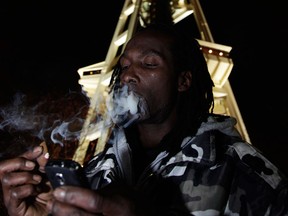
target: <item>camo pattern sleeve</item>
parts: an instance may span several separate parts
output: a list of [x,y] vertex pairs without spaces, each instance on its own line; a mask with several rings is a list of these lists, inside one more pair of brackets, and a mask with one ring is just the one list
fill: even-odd
[[207,131],[193,138],[187,138],[183,150],[162,165],[162,176],[173,181],[175,185],[179,185],[180,190],[185,204],[191,215],[229,215],[234,216],[241,215],[245,216],[266,215],[288,215],[288,199],[287,180],[273,164],[268,160],[251,145],[236,139],[233,141],[232,137],[223,138],[224,134],[219,138],[219,132]]

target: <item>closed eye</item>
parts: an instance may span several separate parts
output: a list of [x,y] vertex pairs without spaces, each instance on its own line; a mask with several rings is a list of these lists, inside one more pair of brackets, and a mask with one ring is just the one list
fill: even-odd
[[154,68],[158,66],[161,61],[161,59],[159,55],[157,55],[153,52],[151,53],[148,54],[150,55],[147,55],[143,58],[142,63],[143,66],[149,68]]
[[121,66],[121,70],[123,71],[128,69],[130,67],[127,65],[123,65],[125,66]]
[[159,64],[153,63],[145,63],[143,64],[147,67],[155,67]]

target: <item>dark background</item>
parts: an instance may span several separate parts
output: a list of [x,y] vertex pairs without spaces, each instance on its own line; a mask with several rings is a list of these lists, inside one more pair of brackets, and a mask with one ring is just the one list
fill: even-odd
[[[11,100],[12,96],[18,90],[26,92],[72,91],[79,89],[77,69],[99,62],[104,60],[116,26],[124,0],[84,2],[61,1],[16,1],[12,0],[8,3],[0,2],[0,94],[1,104]],[[200,0],[201,5],[215,42],[232,47],[231,55],[234,65],[229,80],[236,99],[252,144],[261,149],[266,156],[288,175],[288,161],[287,156],[288,150],[287,133],[288,129],[287,94],[287,42],[288,34],[287,21],[288,15],[285,11],[284,2],[279,0],[268,4],[261,1],[252,1],[248,2],[223,0]]]

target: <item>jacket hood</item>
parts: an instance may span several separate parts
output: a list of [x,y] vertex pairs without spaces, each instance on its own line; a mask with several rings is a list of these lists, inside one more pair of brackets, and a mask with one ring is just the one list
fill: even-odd
[[216,134],[223,134],[236,140],[242,140],[241,136],[235,127],[237,122],[234,117],[217,115],[212,115],[207,118],[207,121],[202,123],[197,131],[196,135],[191,137],[186,137],[182,142],[181,146],[181,150],[173,157],[172,157],[168,163],[176,163],[180,161],[189,161],[200,164],[209,166],[213,166],[215,163],[217,151],[221,149],[227,149],[224,146],[228,145],[230,142],[227,143],[222,140],[221,135],[220,137]]
[[207,122],[203,122],[198,130],[196,135],[200,135],[208,131],[217,130],[226,135],[236,137],[241,137],[240,133],[239,133],[235,127],[236,123],[237,125],[237,121],[234,117],[228,116],[212,115],[214,116],[210,116],[207,118]]

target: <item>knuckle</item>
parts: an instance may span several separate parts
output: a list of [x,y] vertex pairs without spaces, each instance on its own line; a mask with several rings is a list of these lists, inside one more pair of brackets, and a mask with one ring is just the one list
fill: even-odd
[[5,186],[10,185],[10,181],[11,183],[10,178],[10,174],[8,173],[6,174],[2,177],[2,185]]
[[7,171],[7,167],[9,164],[9,162],[7,161],[4,161],[0,162],[0,175],[1,179],[2,177]]
[[17,190],[11,190],[11,194],[10,192],[11,196],[11,198],[14,199],[18,199],[19,195],[19,194]]

